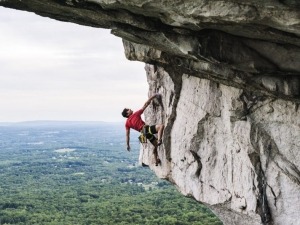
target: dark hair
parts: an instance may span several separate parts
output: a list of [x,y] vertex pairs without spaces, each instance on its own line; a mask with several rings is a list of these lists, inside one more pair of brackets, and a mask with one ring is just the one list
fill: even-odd
[[128,118],[128,110],[129,109],[125,108],[124,109],[121,114],[122,114],[123,117]]

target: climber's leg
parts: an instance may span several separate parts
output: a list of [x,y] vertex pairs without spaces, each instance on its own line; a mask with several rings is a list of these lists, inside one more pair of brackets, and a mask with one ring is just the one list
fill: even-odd
[[157,146],[158,144],[158,146],[162,144],[162,137],[164,129],[164,125],[162,124],[157,125],[155,126],[158,138]]
[[156,142],[154,146],[153,152],[155,159],[155,165],[158,166],[158,164],[162,163],[161,162],[159,158],[158,159],[157,145],[157,140],[154,141]]

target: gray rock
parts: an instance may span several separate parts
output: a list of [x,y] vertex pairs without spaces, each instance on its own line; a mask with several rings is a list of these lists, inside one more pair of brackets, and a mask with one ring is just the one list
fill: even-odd
[[241,89],[231,87],[207,80],[182,74],[182,79],[179,83],[170,77],[175,75],[170,75],[161,68],[157,69],[155,78],[153,77],[154,67],[148,65],[148,77],[151,91],[156,90],[163,94],[163,107],[148,108],[147,113],[147,121],[152,124],[163,121],[167,127],[163,139],[163,145],[159,149],[159,155],[163,162],[160,167],[154,166],[151,146],[141,148],[140,161],[150,166],[158,176],[174,183],[182,193],[208,205],[222,220],[226,224],[299,224],[297,215],[300,209],[300,173],[299,169],[300,125],[300,113],[297,104],[283,100],[257,96],[253,93],[247,93]]

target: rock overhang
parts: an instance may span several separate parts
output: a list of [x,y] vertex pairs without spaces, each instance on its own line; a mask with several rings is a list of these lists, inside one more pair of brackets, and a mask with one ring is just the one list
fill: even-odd
[[[76,23],[87,26],[112,29],[112,33],[134,44],[143,45],[150,50],[148,58],[129,57],[130,60],[138,60],[155,64],[174,66],[190,74],[213,80],[228,85],[245,89],[267,95],[300,103],[300,83],[299,79],[300,69],[300,22],[299,3],[295,1],[194,1],[152,1],[138,0],[134,1],[68,0],[64,1],[46,0],[39,1],[35,0],[1,0],[0,5],[17,9],[31,11],[42,16],[46,16],[54,19]],[[151,57],[151,52],[159,52],[161,57]]]

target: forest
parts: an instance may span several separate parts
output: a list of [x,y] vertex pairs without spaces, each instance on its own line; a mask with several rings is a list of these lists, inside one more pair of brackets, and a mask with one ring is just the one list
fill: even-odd
[[139,146],[137,134],[132,133],[131,143],[132,149],[130,153],[125,150],[124,125],[117,123],[50,123],[33,122],[29,123],[5,124],[0,127],[0,225],[105,225],[116,224],[123,225],[127,224],[160,225],[222,225],[222,223],[208,208],[192,199],[185,197],[177,191],[175,187],[166,181],[158,179],[149,168],[142,167],[138,164]]

